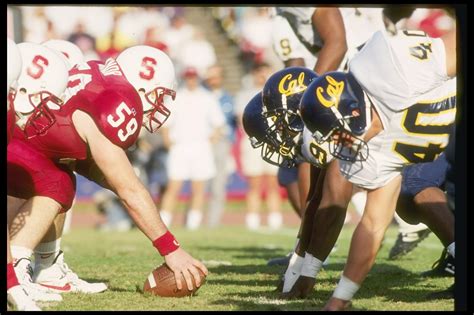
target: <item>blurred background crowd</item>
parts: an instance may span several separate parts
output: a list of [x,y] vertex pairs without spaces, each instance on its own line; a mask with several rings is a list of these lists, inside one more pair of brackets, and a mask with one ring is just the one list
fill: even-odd
[[[279,229],[284,223],[282,217],[282,204],[287,195],[277,182],[277,168],[261,160],[259,150],[253,149],[242,130],[241,118],[245,105],[263,86],[267,78],[274,72],[284,67],[272,47],[272,19],[276,13],[274,7],[167,7],[145,6],[138,7],[78,6],[9,6],[7,13],[7,35],[18,43],[23,41],[41,43],[49,39],[63,39],[73,42],[83,51],[86,60],[104,60],[116,56],[125,48],[140,44],[150,45],[166,52],[174,62],[177,81],[176,90],[178,95],[170,119],[156,135],[144,132],[136,146],[128,153],[137,173],[148,186],[160,207],[163,220],[168,224],[172,223],[177,199],[189,200],[188,218],[185,222],[186,228],[195,229],[204,223],[212,227],[220,224],[228,200],[234,198],[245,200],[247,214],[245,222],[249,229],[257,229],[264,224],[273,229]],[[100,229],[128,230],[132,227],[132,222],[114,195],[79,177],[77,198],[94,199],[98,209],[108,218]],[[439,37],[454,26],[455,21],[441,9],[415,9],[410,18],[399,21],[401,27],[423,30],[433,37]],[[203,165],[201,173],[183,172],[180,165],[184,167],[188,162]]]

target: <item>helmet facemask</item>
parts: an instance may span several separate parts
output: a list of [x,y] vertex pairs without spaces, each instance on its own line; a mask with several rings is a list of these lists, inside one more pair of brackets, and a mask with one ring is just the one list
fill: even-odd
[[[28,99],[33,108],[32,112],[25,114],[17,112],[17,116],[21,119],[16,123],[22,128],[26,138],[29,139],[46,134],[46,133],[56,121],[56,119],[48,104],[59,106],[63,105],[63,101],[58,97],[47,91],[41,91],[39,92],[28,95]],[[23,89],[20,89],[20,93],[27,92]]]
[[171,97],[171,100],[175,101],[176,93],[174,90],[162,87],[157,87],[151,91],[144,94],[144,97],[148,104],[151,105],[151,109],[144,111],[143,125],[151,134],[160,128],[170,116],[171,112],[165,105],[165,97]]
[[296,149],[297,141],[301,133],[299,125],[302,122],[297,114],[282,109],[278,109],[262,113],[263,119],[266,119],[268,126],[265,131],[266,137],[266,146],[262,147],[261,155],[263,159],[271,164],[289,168],[296,165]]
[[368,159],[369,149],[367,143],[362,138],[363,134],[357,135],[353,133],[350,127],[351,120],[352,120],[360,116],[356,113],[343,117],[339,111],[335,107],[331,107],[331,109],[338,119],[337,119],[328,133],[324,135],[317,131],[313,134],[313,137],[319,145],[328,141],[330,153],[336,158],[345,161],[353,162],[360,161],[364,161]]
[[290,152],[284,153],[282,147],[278,150],[273,146],[267,143],[263,143],[261,147],[261,156],[263,160],[273,165],[287,168],[291,168],[296,166],[296,160],[295,155]]

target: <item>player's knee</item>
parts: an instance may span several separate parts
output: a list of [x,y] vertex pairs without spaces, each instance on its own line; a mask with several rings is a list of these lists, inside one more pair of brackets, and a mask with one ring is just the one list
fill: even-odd
[[72,206],[75,197],[76,187],[75,176],[66,172],[62,172],[57,175],[56,180],[60,188],[60,192],[54,192],[51,197],[61,204],[61,208],[60,213],[67,212]]
[[413,200],[415,204],[417,206],[428,203],[443,202],[447,202],[447,200],[445,194],[440,188],[436,187],[428,187],[423,189],[414,196]]

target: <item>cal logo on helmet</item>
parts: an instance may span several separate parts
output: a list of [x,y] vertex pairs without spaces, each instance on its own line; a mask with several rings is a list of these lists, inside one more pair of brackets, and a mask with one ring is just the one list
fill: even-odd
[[305,73],[304,72],[300,72],[298,76],[294,78],[292,73],[290,73],[284,76],[281,80],[278,86],[279,92],[284,95],[287,96],[304,91],[307,87],[304,82],[305,77]]
[[323,106],[328,107],[334,106],[338,107],[339,101],[342,94],[344,90],[344,81],[338,81],[329,75],[325,77],[328,83],[325,93],[329,98],[326,98],[323,94],[324,88],[320,86],[316,90],[316,95],[319,101]]

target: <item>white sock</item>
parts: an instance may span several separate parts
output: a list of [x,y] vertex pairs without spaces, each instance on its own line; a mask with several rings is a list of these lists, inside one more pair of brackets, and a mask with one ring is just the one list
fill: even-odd
[[202,211],[195,209],[190,209],[187,215],[186,226],[186,227],[191,230],[195,230],[195,229],[199,228],[200,225],[203,217],[203,215]]
[[395,213],[394,217],[399,226],[399,233],[404,233],[402,234],[408,233],[412,233],[427,229],[428,228],[425,224],[421,223],[414,225],[408,223],[401,218],[399,217],[397,213]]
[[280,228],[282,226],[283,222],[283,217],[281,213],[279,212],[271,212],[268,216],[267,220],[268,222],[268,226],[272,229],[276,230]]
[[251,230],[255,230],[259,228],[260,226],[260,217],[259,213],[251,212],[250,212],[246,214],[246,218],[245,219],[247,228]]
[[451,243],[451,244],[447,246],[447,250],[450,255],[454,257],[452,258],[455,258],[455,242]]
[[16,260],[23,258],[31,259],[31,256],[33,252],[34,251],[30,249],[25,247],[19,246],[11,245],[11,251],[12,257]]
[[58,239],[50,242],[41,243],[36,247],[34,252],[35,254],[35,264],[39,264],[48,266],[52,265],[53,262],[56,257],[59,253],[60,249],[61,238]]

